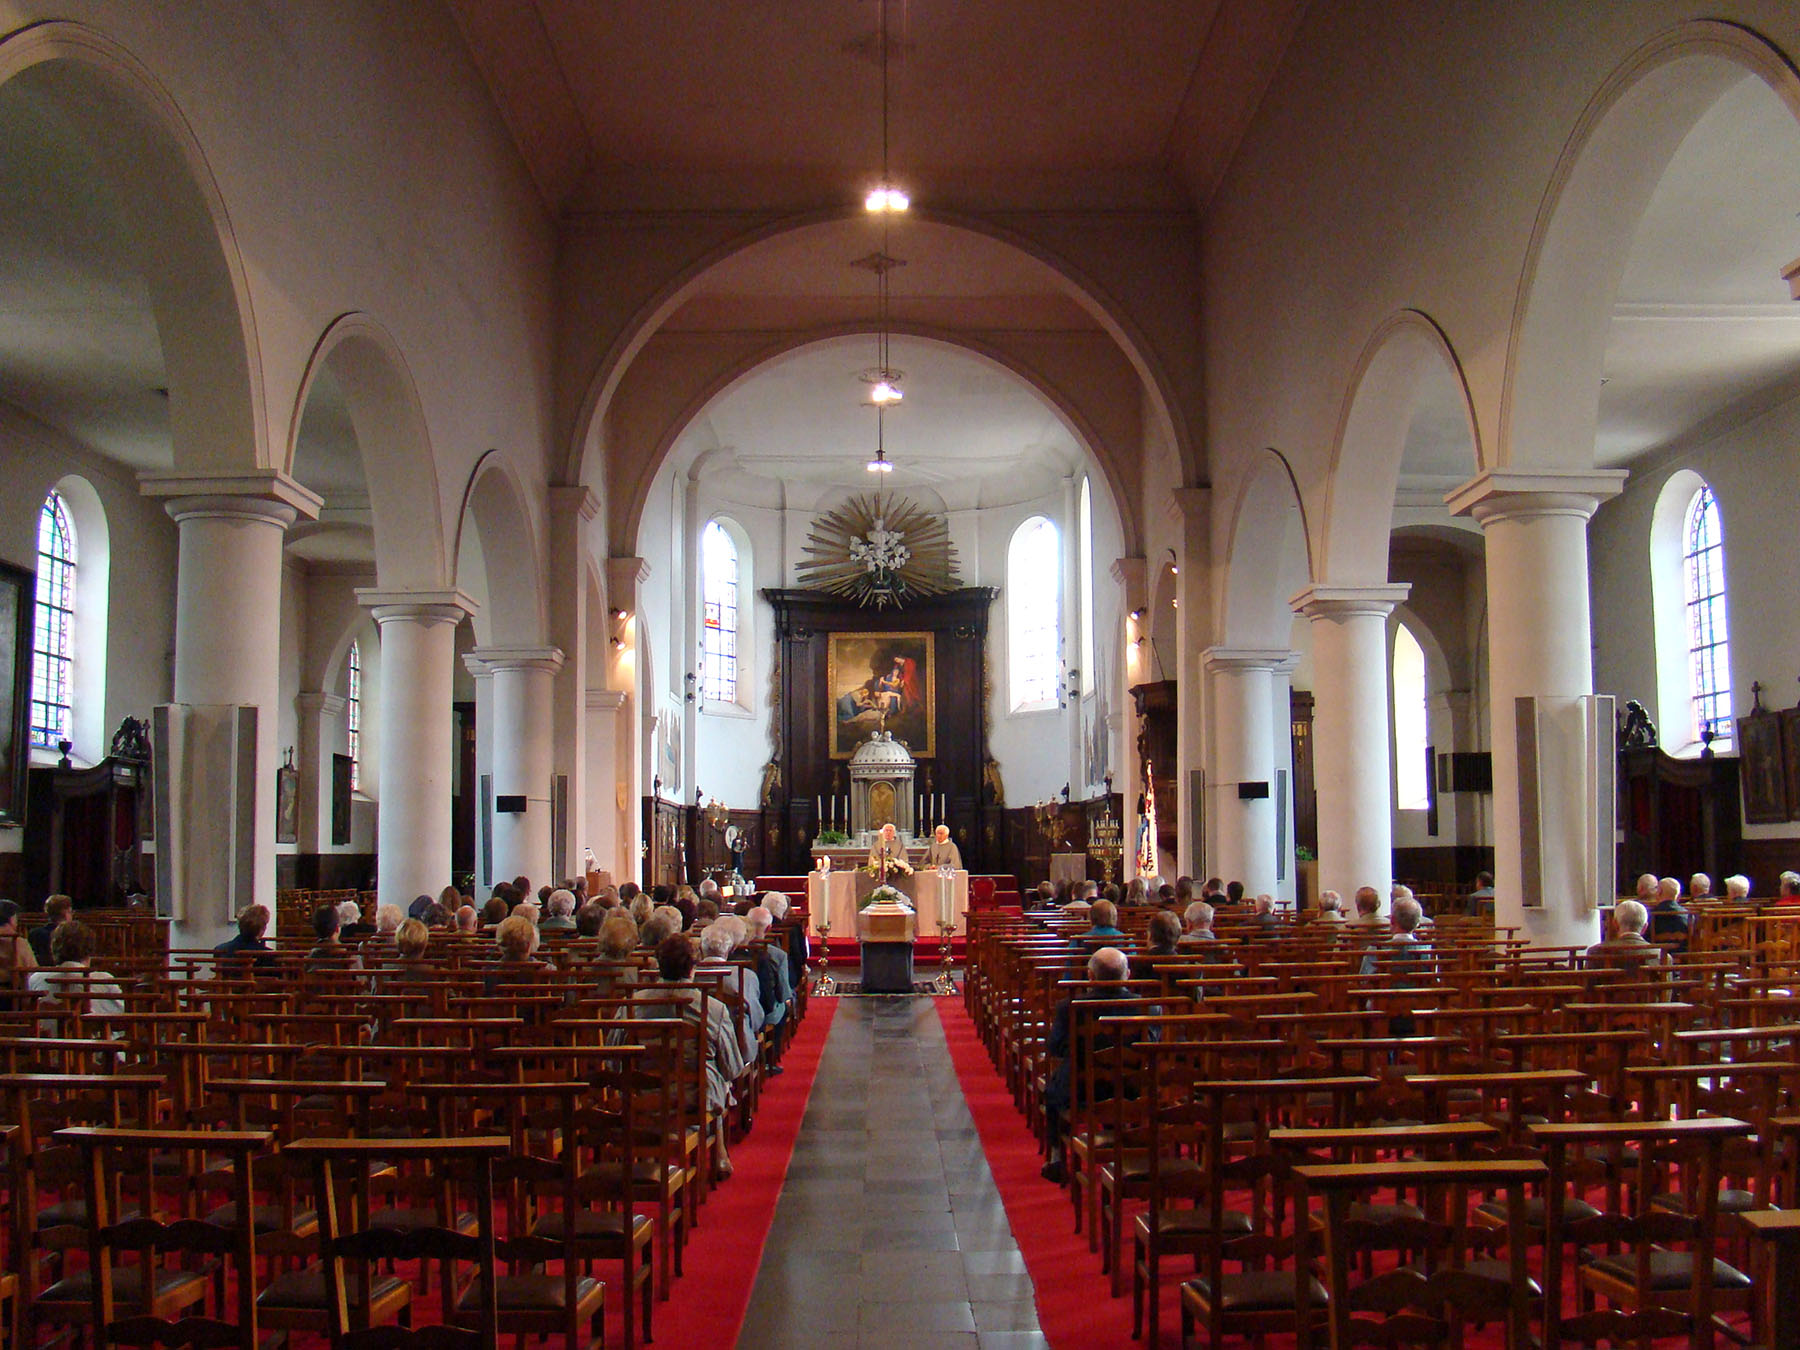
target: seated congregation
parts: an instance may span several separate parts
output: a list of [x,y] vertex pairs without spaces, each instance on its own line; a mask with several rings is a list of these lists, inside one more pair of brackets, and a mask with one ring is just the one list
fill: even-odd
[[0,1275],[5,1347],[43,1345],[64,1337],[256,1346],[262,1336],[421,1335],[436,1345],[494,1345],[496,1334],[559,1334],[570,1346],[649,1342],[658,1302],[708,1298],[706,1275],[684,1270],[684,1251],[733,1169],[732,1146],[748,1136],[807,1010],[805,923],[777,892],[734,904],[715,887],[532,888],[522,879],[498,885],[482,910],[452,888],[400,910],[367,896],[282,892],[275,937],[268,907],[253,904],[238,916],[238,935],[210,951],[145,951],[132,916],[55,904],[22,935],[18,906],[0,901],[6,980],[0,997],[0,1146],[7,1221]]
[[1788,1343],[1797,1288],[1785,1287],[1799,1224],[1800,1086],[1800,876],[1787,872],[1765,899],[1737,876],[1715,897],[1709,880],[1642,879],[1638,894],[1596,917],[1592,944],[1534,947],[1451,893],[1422,901],[1405,886],[1357,891],[1352,918],[1334,893],[1298,915],[1213,881],[1098,899],[1092,885],[1041,889],[1022,915],[973,914],[962,1012],[1011,1102],[983,1132],[990,1157],[1035,1142],[1044,1180],[1016,1168],[1008,1208],[1036,1202],[1028,1188],[1052,1185],[1067,1194],[1063,1237],[1040,1238],[1036,1261],[1117,1301],[1117,1339],[1190,1345],[1473,1345]]

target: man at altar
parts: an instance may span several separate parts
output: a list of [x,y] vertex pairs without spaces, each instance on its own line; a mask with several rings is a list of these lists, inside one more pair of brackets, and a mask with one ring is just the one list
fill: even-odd
[[882,826],[869,852],[866,869],[870,875],[885,877],[888,873],[911,874],[914,870],[909,861],[904,847],[898,840],[896,828],[891,822]]
[[934,831],[932,843],[928,846],[923,865],[929,868],[947,867],[953,870],[961,870],[963,865],[958,847],[951,838],[949,828],[945,825],[939,824]]

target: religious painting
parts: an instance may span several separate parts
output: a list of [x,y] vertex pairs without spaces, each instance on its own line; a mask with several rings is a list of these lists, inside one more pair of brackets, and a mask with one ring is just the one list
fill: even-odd
[[1787,819],[1785,776],[1779,718],[1774,712],[1758,709],[1748,716],[1738,719],[1742,788],[1745,822],[1753,824],[1779,823]]
[[898,632],[894,633],[835,633],[828,635],[828,691],[831,725],[830,746],[833,759],[848,759],[873,732],[884,729],[906,745],[915,758],[929,758],[935,754],[935,656],[933,632]]
[[292,844],[297,842],[299,813],[299,775],[291,760],[277,769],[276,798],[276,843],[281,844]]
[[334,846],[349,845],[352,840],[352,776],[354,761],[350,755],[332,754],[331,806],[331,839]]
[[1786,794],[1786,811],[1788,820],[1800,820],[1800,706],[1780,712]]
[[29,707],[33,645],[32,625],[35,579],[32,573],[8,564],[0,564],[0,825],[18,826],[24,823],[26,803],[26,775],[29,759]]

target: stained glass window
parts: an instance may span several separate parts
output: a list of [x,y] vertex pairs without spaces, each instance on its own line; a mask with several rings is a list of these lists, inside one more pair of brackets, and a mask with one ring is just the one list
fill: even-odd
[[1395,629],[1392,661],[1393,730],[1396,798],[1397,810],[1428,810],[1430,804],[1427,786],[1428,720],[1427,683],[1424,654],[1417,637],[1403,623]]
[[1718,506],[1710,486],[1702,485],[1689,506],[1684,531],[1684,583],[1688,639],[1690,696],[1695,740],[1710,724],[1717,742],[1729,742],[1733,737],[1727,610],[1722,528]]
[[725,528],[715,519],[704,527],[701,543],[701,567],[703,610],[703,628],[701,638],[703,672],[702,695],[706,702],[735,703],[738,697],[738,664],[740,563],[737,545]]
[[76,588],[76,541],[63,497],[53,490],[45,500],[40,512],[34,622],[34,651],[31,702],[31,741],[34,746],[56,749],[60,741],[72,738],[73,640]]
[[353,791],[360,789],[360,759],[362,674],[359,643],[352,641],[347,658],[347,681],[346,722],[348,738],[348,752],[351,762],[351,786]]

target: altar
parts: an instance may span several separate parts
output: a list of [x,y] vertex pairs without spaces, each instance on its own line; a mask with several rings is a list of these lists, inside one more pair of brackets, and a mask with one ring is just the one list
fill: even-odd
[[[917,937],[938,937],[944,917],[962,932],[968,903],[968,871],[959,869],[944,877],[937,870],[920,868],[924,849],[909,850],[909,859],[918,870],[910,875],[891,874],[887,883],[906,897],[915,909]],[[807,877],[809,921],[814,936],[821,921],[829,921],[832,936],[841,939],[857,937],[857,916],[864,900],[879,883],[856,866],[866,860],[866,851],[855,855],[855,863],[826,872],[813,871]]]

